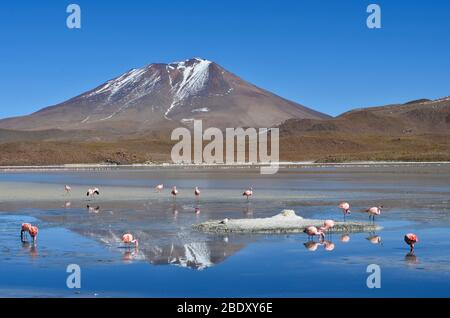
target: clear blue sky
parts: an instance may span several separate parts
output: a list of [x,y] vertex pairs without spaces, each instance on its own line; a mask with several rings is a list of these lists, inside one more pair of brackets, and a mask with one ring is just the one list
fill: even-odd
[[[356,107],[387,104],[421,98],[435,98],[450,95],[450,1],[400,0],[390,1],[336,0],[321,1],[245,0],[114,1],[90,0],[52,1],[48,0],[30,1],[3,1],[0,5],[0,118],[31,113],[43,107],[58,103],[94,87],[132,68],[156,62],[169,62],[195,57],[203,57],[214,61],[245,79],[261,87],[320,111],[335,115]],[[71,3],[78,3],[82,9],[82,30],[69,30],[66,26],[66,6]],[[366,6],[371,3],[380,4],[382,9],[382,30],[371,30],[366,27]]]

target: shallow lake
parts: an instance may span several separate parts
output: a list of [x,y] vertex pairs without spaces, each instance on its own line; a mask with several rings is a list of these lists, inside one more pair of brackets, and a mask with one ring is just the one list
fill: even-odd
[[[260,175],[257,169],[112,168],[81,171],[20,171],[0,173],[0,296],[125,297],[244,297],[248,296],[275,297],[319,297],[450,296],[450,164],[434,165],[384,165],[283,168],[275,175]],[[310,243],[304,234],[249,235],[237,234],[218,235],[201,233],[192,229],[192,225],[209,219],[269,217],[290,208],[305,218],[344,220],[337,206],[342,199],[351,202],[352,213],[347,220],[368,221],[368,215],[362,212],[368,207],[384,205],[383,214],[374,220],[384,228],[376,233],[350,233],[344,238],[342,233],[329,233],[326,244]],[[37,245],[22,243],[18,235],[22,222],[37,224],[40,229]],[[81,290],[71,290],[66,285],[68,264],[78,264],[81,269]],[[370,289],[367,285],[367,267],[374,263],[380,267],[381,288]],[[408,255],[409,249],[402,237],[409,232],[415,233],[421,238],[414,255]],[[119,237],[129,232],[139,239],[139,249],[123,248]],[[98,198],[87,200],[86,189],[97,185],[102,192]],[[242,195],[243,189],[254,187],[254,197],[248,202]],[[170,195],[170,188],[174,184],[181,192],[175,201]],[[195,199],[192,191],[196,185],[203,191],[199,200]],[[160,193],[155,193],[152,187],[163,182],[166,188]],[[70,195],[64,193],[64,184],[70,184],[73,189]]]

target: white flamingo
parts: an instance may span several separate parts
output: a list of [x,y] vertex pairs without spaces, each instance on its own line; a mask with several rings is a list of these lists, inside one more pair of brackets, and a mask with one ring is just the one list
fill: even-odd
[[253,195],[253,188],[251,187],[243,192],[243,196],[246,196],[248,202],[249,198]]
[[171,193],[175,201],[177,194],[178,196],[178,192],[179,192],[176,187],[177,186],[173,186]]
[[100,195],[100,192],[98,188],[96,188],[90,189],[92,188],[88,189],[87,194],[88,197],[94,197],[96,195]]
[[199,199],[199,197],[201,193],[201,192],[198,187],[195,187],[194,192],[194,193],[197,199],[198,197]]

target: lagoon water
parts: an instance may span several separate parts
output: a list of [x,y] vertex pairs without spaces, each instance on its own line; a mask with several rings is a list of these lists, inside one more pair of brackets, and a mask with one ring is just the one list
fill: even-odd
[[[450,296],[450,164],[414,165],[397,165],[338,166],[283,168],[274,176],[260,175],[257,169],[175,168],[126,168],[94,169],[83,171],[17,171],[0,173],[0,296],[39,297],[53,296],[70,297],[296,297],[383,297]],[[326,239],[336,246],[328,252],[323,245],[310,244],[304,234],[245,235],[241,234],[216,235],[196,232],[191,225],[211,219],[268,217],[286,209],[293,209],[302,217],[343,220],[342,212],[336,207],[342,199],[352,203],[352,213],[347,219],[368,221],[368,216],[361,211],[370,206],[383,205],[385,210],[376,221],[384,228],[376,233],[349,233],[349,241],[343,243],[341,234],[329,234]],[[36,223],[40,229],[37,245],[23,244],[18,237],[22,222]],[[78,264],[81,269],[81,290],[71,290],[66,285],[68,264]],[[381,267],[381,289],[367,288],[367,268],[371,263]],[[119,238],[129,231],[139,239],[139,250],[123,248]],[[402,237],[411,231],[419,235],[420,240],[413,257]],[[89,202],[86,196],[86,188],[98,185],[102,194]],[[250,186],[254,187],[254,197],[248,202],[242,196],[243,190]],[[171,185],[177,185],[181,193],[174,201],[169,194]],[[163,182],[167,188],[161,193],[154,193],[153,186]],[[196,185],[202,190],[202,197],[197,201],[192,193]],[[69,196],[64,193],[64,184],[70,184],[74,190]]]

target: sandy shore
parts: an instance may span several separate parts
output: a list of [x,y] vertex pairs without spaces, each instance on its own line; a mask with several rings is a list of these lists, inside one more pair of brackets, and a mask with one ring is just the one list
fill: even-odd
[[[64,185],[29,183],[11,182],[0,182],[0,203],[5,202],[35,202],[39,201],[66,202],[77,202],[88,201],[87,192],[88,186],[72,186],[72,194],[66,194],[64,190]],[[138,187],[126,188],[128,187],[108,186],[102,186],[100,189],[100,195],[90,200],[95,203],[114,201],[144,200],[158,197],[152,188]]]

